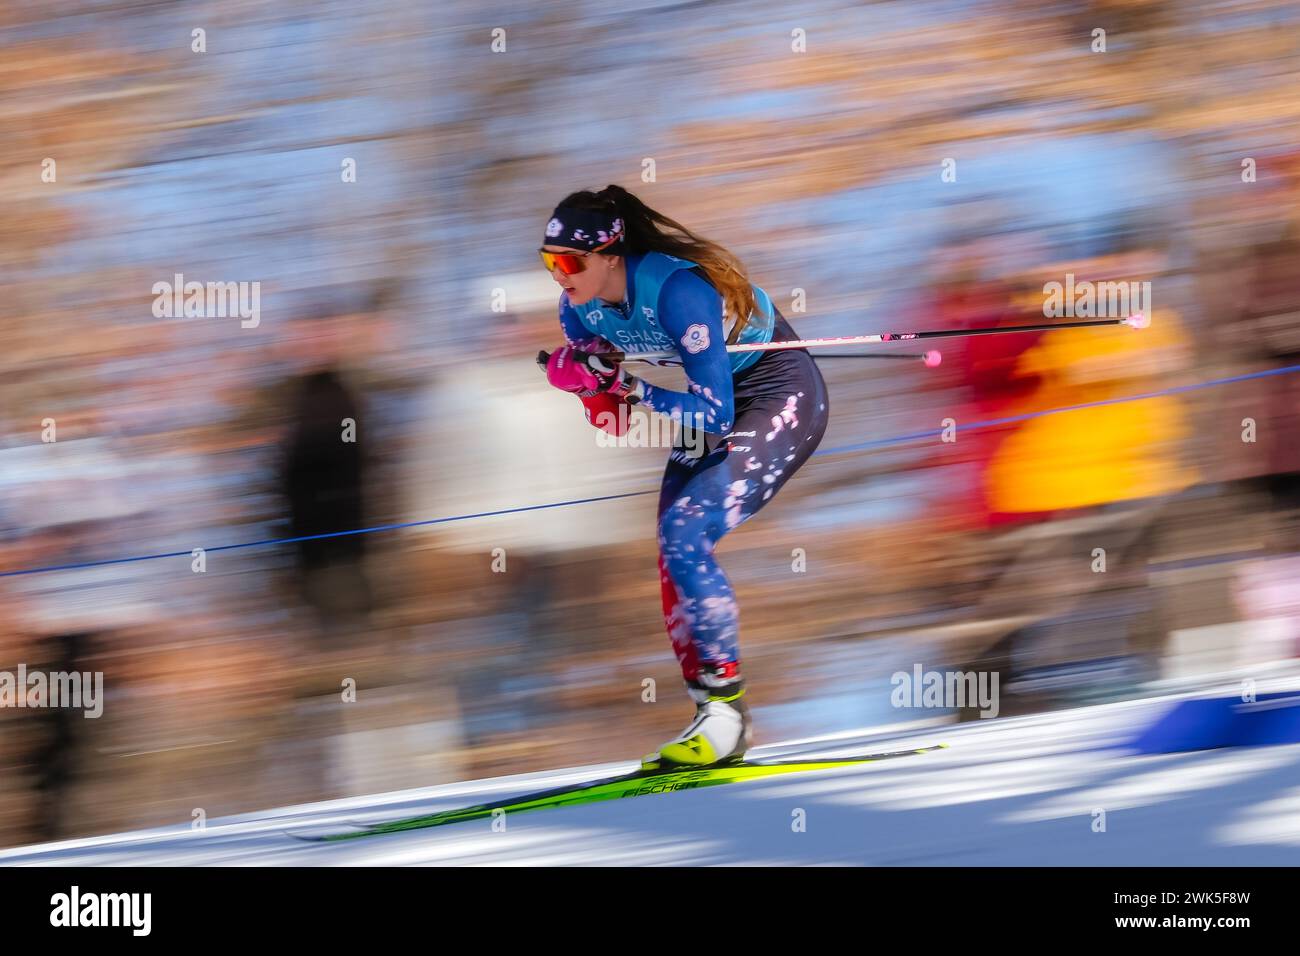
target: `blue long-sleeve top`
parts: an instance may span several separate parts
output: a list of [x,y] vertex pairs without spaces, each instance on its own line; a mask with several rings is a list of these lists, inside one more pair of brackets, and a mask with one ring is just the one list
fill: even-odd
[[[732,366],[726,348],[722,297],[707,280],[690,270],[682,269],[671,274],[665,281],[660,292],[657,325],[664,334],[658,341],[645,343],[644,350],[671,348],[679,354],[688,382],[688,391],[677,391],[645,383],[645,393],[641,404],[657,412],[691,423],[702,422],[705,431],[725,435],[732,427],[735,415]],[[577,346],[593,337],[569,302],[567,293],[561,292],[559,320],[569,345]],[[627,281],[630,289],[640,256],[628,256],[627,261]],[[601,309],[608,308],[622,315],[622,304],[602,304]],[[636,351],[620,343],[613,343],[625,351]]]

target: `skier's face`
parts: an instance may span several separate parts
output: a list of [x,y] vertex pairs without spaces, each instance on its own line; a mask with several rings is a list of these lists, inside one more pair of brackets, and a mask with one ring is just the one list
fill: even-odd
[[[557,246],[543,246],[543,251],[565,256],[564,260],[556,261],[549,270],[552,277],[568,294],[569,300],[574,304],[584,304],[597,297],[612,298],[620,271],[621,257]],[[580,266],[580,272],[566,273],[562,266],[571,268],[575,265]],[[619,290],[618,297],[623,295]]]

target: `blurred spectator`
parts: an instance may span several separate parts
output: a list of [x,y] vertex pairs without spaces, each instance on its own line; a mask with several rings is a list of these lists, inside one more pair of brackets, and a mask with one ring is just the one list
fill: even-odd
[[[1177,380],[1171,376],[1189,365],[1191,350],[1175,310],[1162,305],[1154,310],[1151,327],[1137,332],[1126,327],[1068,330],[1045,334],[1003,369],[1011,378],[1033,382],[1035,387],[1005,409],[1011,415],[1087,406],[1013,423],[994,451],[986,468],[991,519],[1025,517],[1052,521],[1005,534],[992,545],[1001,570],[973,613],[976,618],[1030,613],[1035,623],[1018,625],[968,666],[1006,668],[1013,713],[1018,672],[1075,661],[1131,661],[1130,676],[1154,676],[1163,640],[1157,611],[1151,600],[1147,568],[1164,501],[1194,484],[1195,472],[1181,460],[1188,426],[1181,396],[1163,395],[1132,402],[1116,402],[1130,395],[1155,392]],[[1042,270],[1053,278],[1073,272],[1076,281],[1146,282],[1165,268],[1163,256],[1148,248]]]
[[[1039,375],[1017,370],[1022,354],[1039,340],[1041,332],[982,336],[946,343],[945,362],[958,385],[965,387],[966,404],[953,415],[959,426],[1001,419],[1022,410],[1025,399],[1039,387]],[[1014,284],[980,274],[991,264],[975,259],[957,263],[957,267],[943,278],[935,292],[934,312],[936,328],[975,329],[1040,323],[1042,314],[1035,315],[1016,300]],[[992,506],[987,469],[999,445],[1017,429],[1014,423],[961,430],[958,441],[938,444],[936,454],[944,461],[959,459],[966,464],[974,482],[963,486],[960,494],[944,493],[945,509],[961,513],[956,518],[960,527],[986,528],[1001,523]]]
[[[51,415],[54,439],[0,451],[6,516],[21,532],[11,542],[28,567],[71,566],[64,570],[19,576],[3,581],[6,600],[12,602],[13,624],[21,635],[15,659],[0,660],[0,669],[13,674],[24,663],[28,673],[44,674],[105,671],[104,685],[115,692],[122,670],[111,666],[115,639],[132,628],[157,622],[161,609],[150,600],[146,571],[137,563],[84,566],[119,556],[124,541],[129,540],[130,521],[146,512],[131,487],[128,460],[116,450],[123,438],[100,433],[100,417],[93,412]],[[89,745],[101,722],[86,719],[82,710],[61,706],[22,710],[15,731],[19,751],[7,759],[27,764],[36,794],[30,826],[34,836],[54,840],[76,832],[72,817],[74,794],[85,772]]]
[[289,535],[309,538],[295,542],[297,583],[304,600],[316,613],[323,633],[364,627],[373,602],[364,569],[366,535],[336,533],[360,531],[365,525],[364,462],[364,421],[359,400],[337,368],[326,366],[309,370],[292,382],[291,422],[285,443],[282,488],[289,507]]
[[[1254,268],[1245,288],[1240,329],[1255,345],[1266,366],[1275,367],[1300,365],[1300,223],[1290,222],[1281,238],[1258,246],[1248,258]],[[1288,518],[1290,537],[1282,546],[1293,550],[1300,547],[1300,524],[1295,521],[1300,502],[1300,373],[1275,375],[1264,379],[1264,419],[1260,424],[1258,438],[1267,450],[1265,485],[1277,506]]]

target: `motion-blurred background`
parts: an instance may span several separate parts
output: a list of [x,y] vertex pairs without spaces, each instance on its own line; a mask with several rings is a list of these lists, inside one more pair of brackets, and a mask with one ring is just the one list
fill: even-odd
[[[615,182],[738,254],[802,336],[1042,322],[1045,282],[1149,280],[1154,326],[946,342],[943,364],[827,359],[833,418],[821,452],[757,519],[727,536],[720,553],[737,591],[759,743],[888,722],[974,717],[891,707],[889,675],[915,666],[997,671],[1003,716],[1285,666],[1300,652],[1300,372],[1239,378],[1300,363],[1300,7],[1288,2],[765,2],[490,3],[12,0],[0,9],[0,667],[104,672],[104,716],[0,707],[0,845],[180,822],[293,802],[639,756],[690,716],[659,611],[653,516],[664,448],[601,448],[573,398],[547,389],[532,357],[559,342],[555,286],[535,257],[547,213],[566,192]],[[153,286],[184,281],[261,283],[259,317],[155,318]],[[420,521],[428,524],[304,543],[225,546]],[[25,574],[12,572],[158,554],[168,557]]]

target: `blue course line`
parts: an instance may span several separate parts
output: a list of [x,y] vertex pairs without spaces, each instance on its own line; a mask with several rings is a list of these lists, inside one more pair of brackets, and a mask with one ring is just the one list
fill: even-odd
[[[599,502],[659,493],[657,489],[582,499],[567,500],[538,505],[384,525],[366,528],[299,537],[268,539],[201,549],[206,553],[378,532]],[[1147,393],[1067,406],[998,419],[979,421],[953,427],[957,431],[968,431],[1034,419],[1045,416],[1089,408],[1137,401],[1228,384],[1300,371],[1300,364],[1169,388]],[[0,578],[129,563],[175,557],[191,557],[192,550],[179,551],[0,572]],[[945,429],[939,428],[816,451],[812,457],[842,454],[899,444],[942,435]]]
[[[598,502],[651,494],[650,490],[515,508],[384,525],[367,528],[305,536],[269,539],[200,549],[207,553],[233,550],[272,544],[280,544],[385,531],[493,516],[510,514],[570,505]],[[173,557],[192,557],[193,550],[187,550],[113,559],[41,567],[0,573],[0,578],[54,571],[96,567]]]

